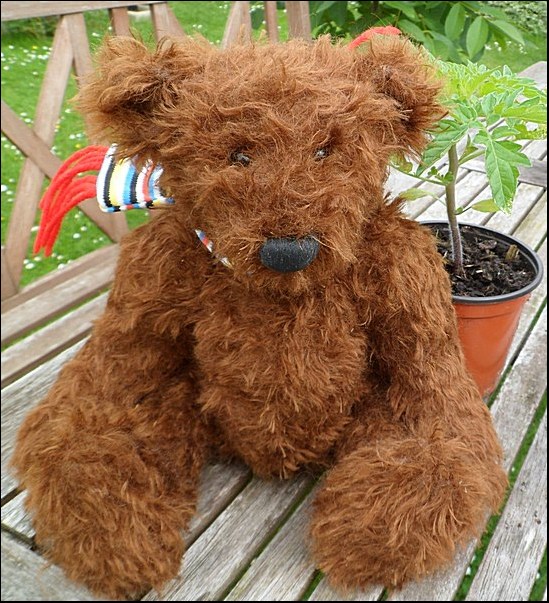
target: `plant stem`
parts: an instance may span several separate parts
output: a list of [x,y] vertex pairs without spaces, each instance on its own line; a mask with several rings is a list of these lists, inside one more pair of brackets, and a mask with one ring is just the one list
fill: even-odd
[[423,182],[430,183],[436,185],[444,185],[444,181],[440,180],[436,180],[420,176],[416,174],[403,172],[407,175],[411,176]]
[[449,168],[448,173],[452,175],[452,181],[445,186],[446,196],[446,207],[449,226],[450,241],[452,250],[452,258],[454,266],[454,271],[456,275],[464,277],[462,243],[457,220],[456,209],[456,185],[459,162],[456,145],[454,145],[448,150],[449,162]]

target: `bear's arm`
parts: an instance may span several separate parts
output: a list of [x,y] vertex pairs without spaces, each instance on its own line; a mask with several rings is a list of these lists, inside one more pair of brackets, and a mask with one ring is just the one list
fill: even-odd
[[478,398],[479,394],[466,369],[459,341],[455,314],[452,304],[450,282],[434,239],[428,228],[399,216],[390,221],[390,227],[382,225],[367,247],[362,278],[368,290],[364,307],[364,321],[367,325],[375,371],[380,380],[387,386],[387,396],[396,415],[413,419],[433,413],[446,415],[458,409],[462,401]]
[[172,373],[181,371],[192,358],[192,343],[191,327],[204,272],[198,264],[204,255],[196,236],[168,214],[172,210],[163,210],[163,215],[153,218],[151,222],[133,231],[123,239],[114,280],[105,311],[94,326],[87,352],[111,388],[115,387],[117,374],[121,396],[129,394],[133,383],[138,390],[149,390],[153,384],[168,380]]

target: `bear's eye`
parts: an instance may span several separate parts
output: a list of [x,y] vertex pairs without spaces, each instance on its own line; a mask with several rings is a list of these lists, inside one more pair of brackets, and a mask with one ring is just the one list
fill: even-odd
[[251,158],[245,153],[241,151],[234,151],[230,156],[230,161],[234,164],[240,164],[244,166],[248,166],[251,162]]
[[317,149],[314,154],[314,159],[319,161],[324,159],[330,154],[330,150],[329,147],[323,147],[318,149]]

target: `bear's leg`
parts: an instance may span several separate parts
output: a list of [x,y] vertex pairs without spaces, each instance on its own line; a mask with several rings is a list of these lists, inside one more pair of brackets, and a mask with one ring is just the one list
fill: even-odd
[[[130,361],[115,375],[121,387],[115,388],[108,372],[117,361],[103,358],[98,362],[97,346],[91,342],[65,369],[47,397],[28,417],[20,431],[13,461],[22,487],[27,489],[27,506],[35,526],[37,543],[48,559],[61,566],[70,578],[85,584],[96,593],[118,599],[137,596],[150,587],[159,587],[178,572],[184,547],[181,533],[194,513],[200,469],[207,454],[208,433],[192,403],[196,396],[191,378],[184,371],[179,379],[158,373],[132,381]],[[140,358],[134,355],[134,367]]]
[[364,588],[367,584],[380,583],[388,587],[398,587],[408,580],[416,579],[445,564],[453,558],[457,544],[464,543],[481,530],[489,510],[496,511],[505,489],[506,477],[498,463],[499,447],[492,429],[488,412],[481,408],[469,422],[469,431],[460,432],[458,427],[436,419],[409,425],[395,419],[389,405],[381,403],[368,407],[368,417],[349,430],[338,461],[328,473],[316,499],[311,529],[316,560],[334,586],[342,588]]

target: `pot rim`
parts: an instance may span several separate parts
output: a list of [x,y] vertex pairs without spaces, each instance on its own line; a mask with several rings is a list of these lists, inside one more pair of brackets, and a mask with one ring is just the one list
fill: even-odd
[[[543,264],[538,254],[530,247],[513,236],[485,226],[465,223],[458,223],[459,228],[465,226],[488,235],[492,238],[510,244],[516,245],[532,266],[535,272],[535,276],[529,284],[522,288],[515,291],[504,294],[494,296],[478,297],[471,297],[451,294],[454,302],[471,305],[492,304],[510,301],[522,297],[531,293],[534,289],[538,287],[542,280],[544,272]],[[444,226],[448,227],[448,222],[444,220],[426,220],[418,222],[426,227],[434,226]]]

